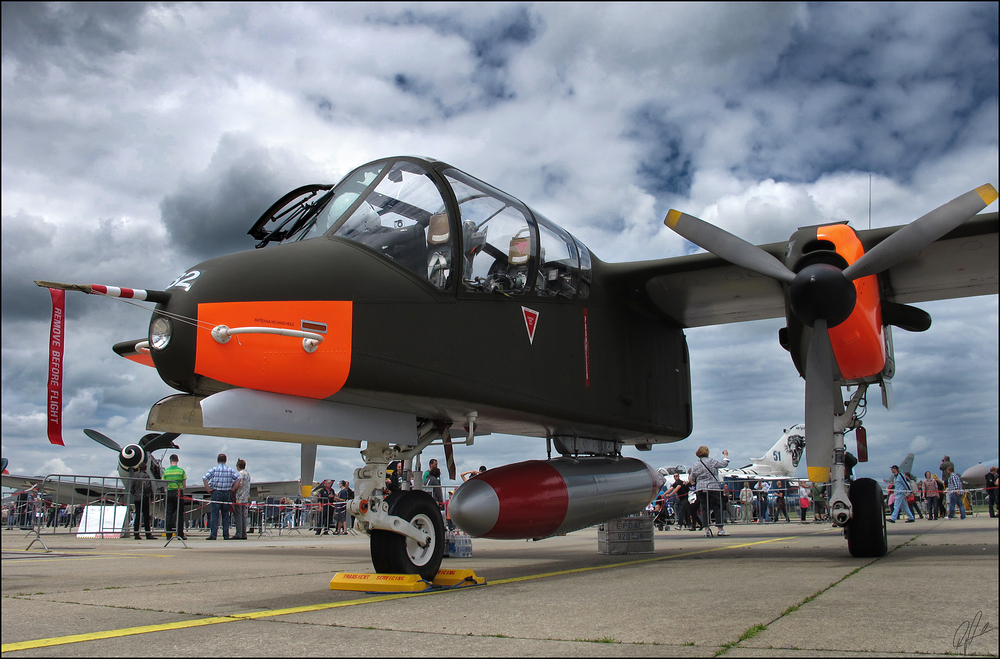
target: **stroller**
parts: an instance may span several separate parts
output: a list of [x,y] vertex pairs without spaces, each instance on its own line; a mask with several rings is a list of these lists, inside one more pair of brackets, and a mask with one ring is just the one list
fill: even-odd
[[670,526],[676,524],[676,520],[673,508],[670,504],[664,501],[662,497],[657,500],[654,509],[654,514],[653,523],[655,528],[661,531],[666,530],[670,530]]

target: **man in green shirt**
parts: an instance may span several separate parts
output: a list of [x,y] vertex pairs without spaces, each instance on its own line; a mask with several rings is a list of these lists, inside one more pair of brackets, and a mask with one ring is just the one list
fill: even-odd
[[171,454],[169,460],[171,465],[163,471],[163,478],[167,483],[166,537],[171,538],[176,524],[178,536],[182,539],[186,539],[183,522],[184,507],[183,496],[183,491],[186,486],[186,472],[178,466],[179,459],[176,454]]

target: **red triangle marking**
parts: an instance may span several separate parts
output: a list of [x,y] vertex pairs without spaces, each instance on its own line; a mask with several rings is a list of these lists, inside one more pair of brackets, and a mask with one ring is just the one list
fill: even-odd
[[533,339],[538,320],[539,312],[522,306],[522,309],[525,323],[529,338],[529,343],[533,344]]

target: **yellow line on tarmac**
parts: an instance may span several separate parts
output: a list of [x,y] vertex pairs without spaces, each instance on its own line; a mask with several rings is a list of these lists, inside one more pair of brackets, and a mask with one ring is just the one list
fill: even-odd
[[5,644],[0,647],[0,653],[44,647],[127,636],[151,632],[194,627],[235,621],[235,618],[221,617],[214,617],[187,621],[134,627],[100,632],[96,632]]
[[0,564],[20,564],[32,562],[48,562],[68,560],[78,561],[81,560],[109,560],[115,558],[111,556],[96,557],[80,556],[74,556],[70,557],[57,557],[49,558],[27,559],[8,559],[0,562]]
[[7,652],[128,636],[154,632],[174,630],[253,619],[316,611],[411,597],[427,593],[399,593],[395,594],[337,602],[239,614],[152,625],[141,626],[66,636],[3,644],[0,648],[0,652]]
[[[3,653],[37,648],[122,637],[153,632],[165,631],[248,620],[311,612],[425,595],[430,592],[400,593],[344,601],[238,614],[153,625],[149,625],[74,635],[3,644],[0,649]],[[549,577],[660,561],[787,540],[797,539],[802,536],[789,536],[740,544],[722,546],[677,554],[567,570],[490,581],[485,585],[490,586]]]
[[[117,556],[122,557],[153,557],[164,558],[168,557],[173,558],[175,554],[139,554],[124,552],[118,552],[96,551],[73,549],[50,550],[48,553],[64,555],[71,557],[80,556],[78,557],[98,556],[113,557]],[[37,554],[41,556],[46,556],[38,550],[3,549],[2,553],[26,553]]]

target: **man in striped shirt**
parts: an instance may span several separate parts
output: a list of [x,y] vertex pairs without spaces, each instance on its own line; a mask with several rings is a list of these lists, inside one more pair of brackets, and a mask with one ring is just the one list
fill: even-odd
[[954,519],[954,509],[957,504],[962,521],[966,518],[965,506],[962,497],[964,490],[959,475],[954,472],[954,467],[951,466],[947,468],[948,479],[947,484],[948,512],[947,519]]
[[241,477],[235,470],[227,465],[227,455],[220,453],[217,458],[218,464],[206,473],[203,479],[206,489],[211,496],[210,513],[210,534],[207,540],[216,540],[219,523],[219,514],[222,513],[222,527],[224,539],[229,540],[229,530],[231,518],[231,506],[233,494],[239,487],[241,483]]

